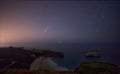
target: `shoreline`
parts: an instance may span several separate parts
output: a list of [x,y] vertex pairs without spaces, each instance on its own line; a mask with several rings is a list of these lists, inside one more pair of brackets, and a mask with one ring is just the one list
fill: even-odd
[[51,59],[53,58],[47,57],[39,57],[35,59],[30,66],[30,70],[37,70],[42,69],[46,69],[54,71],[69,71],[69,69],[65,67],[60,66]]

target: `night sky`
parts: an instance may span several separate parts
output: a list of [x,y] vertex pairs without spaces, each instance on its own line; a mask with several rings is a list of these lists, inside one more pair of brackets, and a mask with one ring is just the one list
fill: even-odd
[[22,43],[29,42],[56,42],[60,43],[65,42],[101,42],[105,43],[105,42],[109,43],[113,42],[120,42],[120,27],[119,29],[120,21],[120,1],[36,1],[29,1],[25,0],[27,1],[1,1],[0,12],[0,41],[1,45],[6,45],[6,44],[22,42]]

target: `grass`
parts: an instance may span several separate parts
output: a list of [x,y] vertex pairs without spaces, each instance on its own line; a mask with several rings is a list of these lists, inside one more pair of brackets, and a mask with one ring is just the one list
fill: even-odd
[[114,69],[116,66],[115,65],[102,62],[85,62],[80,64],[82,64],[82,65],[92,68],[99,68],[110,69]]

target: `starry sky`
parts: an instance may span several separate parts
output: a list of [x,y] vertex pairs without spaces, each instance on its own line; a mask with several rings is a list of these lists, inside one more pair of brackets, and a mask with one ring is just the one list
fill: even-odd
[[22,42],[22,43],[29,42],[56,42],[60,43],[65,42],[110,42],[120,42],[120,31],[119,27],[120,23],[120,2],[118,1],[37,1],[28,0],[24,1],[1,1],[0,12],[1,19],[0,26],[0,43],[2,44],[6,44]]

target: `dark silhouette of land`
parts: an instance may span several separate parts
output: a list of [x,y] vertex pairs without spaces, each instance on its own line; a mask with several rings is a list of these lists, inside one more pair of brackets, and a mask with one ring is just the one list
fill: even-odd
[[42,56],[49,57],[64,57],[64,54],[62,52],[58,52],[50,50],[38,50],[34,48],[35,49],[27,50],[22,47],[15,47],[9,46],[11,47],[1,47],[0,50],[0,68],[14,68],[12,69],[16,68],[20,69],[18,68],[23,69],[29,69],[30,64],[34,61],[32,60],[34,60],[38,57]]

